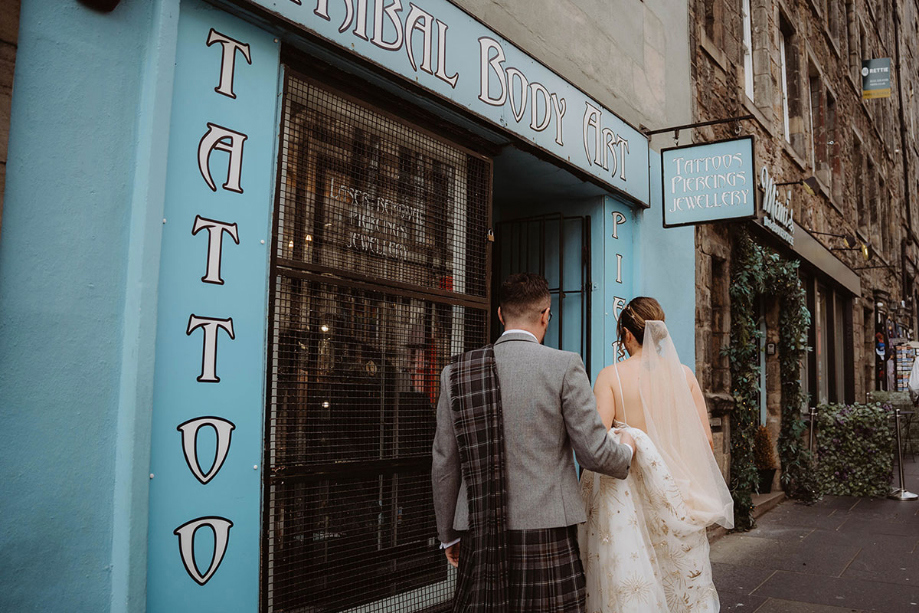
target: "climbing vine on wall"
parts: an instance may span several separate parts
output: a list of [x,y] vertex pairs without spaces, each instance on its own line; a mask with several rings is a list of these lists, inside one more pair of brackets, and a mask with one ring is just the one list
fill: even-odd
[[780,307],[780,325],[779,354],[781,386],[781,425],[778,448],[782,471],[781,482],[787,496],[807,501],[813,500],[817,494],[811,453],[801,445],[806,426],[800,410],[806,399],[801,389],[800,364],[807,351],[807,335],[810,324],[810,314],[806,307],[806,294],[798,275],[798,261],[784,259],[772,250],[753,242],[744,229],[737,234],[732,261],[731,300],[731,343],[725,351],[730,360],[734,403],[731,431],[731,490],[735,505],[735,527],[746,531],[754,526],[752,496],[758,480],[753,453],[753,441],[759,421],[759,341],[761,334],[757,325],[756,302],[759,296],[768,295],[778,299]]

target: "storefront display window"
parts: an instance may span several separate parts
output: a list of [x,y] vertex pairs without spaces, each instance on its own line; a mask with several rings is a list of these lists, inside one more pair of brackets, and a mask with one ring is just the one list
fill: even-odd
[[420,611],[450,601],[455,577],[438,548],[430,479],[431,451],[441,370],[452,355],[484,344],[488,327],[487,242],[491,162],[402,122],[289,71],[286,82],[283,112],[270,327],[266,502],[263,571],[266,611],[338,611],[363,606],[395,612]]
[[805,361],[802,373],[805,393],[809,394],[809,405],[850,402],[854,400],[854,387],[851,380],[854,373],[851,309],[853,300],[841,290],[804,274],[808,305],[812,319],[809,343],[812,349]]

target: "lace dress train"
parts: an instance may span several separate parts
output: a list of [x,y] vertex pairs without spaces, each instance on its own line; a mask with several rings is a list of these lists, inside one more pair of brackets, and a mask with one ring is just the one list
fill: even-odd
[[[588,514],[588,521],[579,527],[580,552],[587,580],[587,613],[716,612],[721,608],[713,582],[705,523],[694,516],[681,493],[681,488],[649,436],[639,429],[624,427],[635,439],[637,451],[628,479],[622,480],[587,471],[582,474],[581,491]],[[618,440],[618,435],[610,430],[610,435]]]

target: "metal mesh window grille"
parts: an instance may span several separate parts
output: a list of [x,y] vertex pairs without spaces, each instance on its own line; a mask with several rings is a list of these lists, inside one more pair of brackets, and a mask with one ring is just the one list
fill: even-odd
[[486,268],[485,251],[491,164],[403,123],[292,75],[288,78],[281,153],[281,193],[277,223],[276,253],[279,264],[312,266],[346,271],[369,279],[479,297],[486,297]]
[[[490,163],[289,73],[285,96],[271,302],[265,536],[263,555],[265,609],[275,612],[383,611],[397,613],[448,610],[455,582],[437,542],[430,478],[431,453],[440,371],[452,355],[482,345],[487,335],[486,233]],[[354,234],[371,243],[374,247],[356,247]]]

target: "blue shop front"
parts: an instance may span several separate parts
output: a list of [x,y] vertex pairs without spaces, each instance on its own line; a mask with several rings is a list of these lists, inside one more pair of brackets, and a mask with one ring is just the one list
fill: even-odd
[[[130,442],[108,442],[117,458],[145,477],[148,497],[135,501],[124,531],[143,535],[122,545],[123,565],[144,557],[145,610],[152,612],[207,611],[445,611],[456,581],[436,541],[430,481],[430,452],[440,371],[452,355],[482,345],[500,334],[493,297],[502,277],[522,269],[543,273],[552,288],[554,314],[546,344],[580,352],[592,376],[617,358],[615,319],[630,298],[643,293],[661,299],[685,363],[694,361],[694,248],[692,228],[662,229],[659,156],[642,133],[482,22],[446,0],[415,2],[246,0],[224,3],[184,0],[159,13],[159,25],[172,23],[174,62],[148,81],[137,114],[167,120],[157,154],[166,156],[160,190],[149,190],[144,219],[125,222],[124,232],[158,239],[157,263],[127,269],[124,286],[152,286],[156,307],[150,343],[136,348],[152,369],[137,382],[118,380],[119,389],[140,393],[147,376],[150,402],[140,401]],[[167,97],[168,111],[143,107]],[[113,487],[138,488],[130,475]],[[15,216],[3,233],[18,231]],[[116,27],[99,16],[97,28]]]

